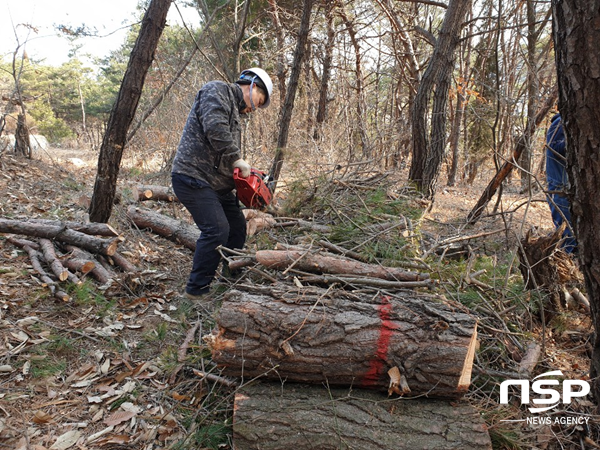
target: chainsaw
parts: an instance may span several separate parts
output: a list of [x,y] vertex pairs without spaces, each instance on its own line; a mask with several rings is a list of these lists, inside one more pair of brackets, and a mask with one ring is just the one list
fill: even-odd
[[252,168],[249,176],[245,178],[242,177],[239,168],[234,168],[233,177],[235,184],[238,198],[246,207],[256,209],[263,209],[271,203],[273,195],[269,185],[270,179],[269,175],[259,170]]

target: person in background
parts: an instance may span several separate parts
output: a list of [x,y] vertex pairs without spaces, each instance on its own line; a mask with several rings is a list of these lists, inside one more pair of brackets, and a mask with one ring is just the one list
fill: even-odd
[[253,68],[243,71],[235,83],[212,81],[205,84],[197,94],[183,131],[172,166],[172,186],[177,197],[190,213],[201,232],[196,244],[192,267],[183,296],[195,300],[202,299],[209,291],[209,287],[215,276],[221,257],[217,249],[220,245],[235,249],[243,248],[246,238],[246,222],[234,192],[233,170],[239,167],[242,177],[250,176],[251,167],[241,156],[241,133],[240,116],[246,115],[269,105],[273,84],[268,74],[260,68]]
[[548,194],[547,195],[553,222],[556,228],[559,228],[566,219],[567,226],[563,234],[562,248],[568,253],[572,253],[576,251],[577,245],[573,232],[569,201],[566,193],[568,188],[569,182],[568,175],[566,169],[566,143],[564,131],[560,114],[556,114],[552,119],[546,137],[546,173]]

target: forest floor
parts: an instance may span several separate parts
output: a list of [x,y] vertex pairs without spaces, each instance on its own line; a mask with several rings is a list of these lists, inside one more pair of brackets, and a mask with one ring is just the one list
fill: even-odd
[[[199,314],[181,295],[193,255],[188,249],[131,225],[125,214],[135,184],[166,184],[169,177],[151,177],[125,164],[120,173],[121,203],[115,206],[110,224],[125,237],[118,250],[140,269],[136,275],[124,275],[108,288],[90,282],[66,288],[71,298],[65,302],[51,297],[35,275],[27,254],[0,237],[0,447],[22,450],[127,448],[138,449],[231,449],[231,413],[234,388],[204,379],[202,373],[216,372],[202,338],[215,323]],[[577,308],[560,315],[561,320],[544,328],[536,316],[531,293],[523,291],[514,250],[517,241],[532,227],[542,233],[552,231],[549,210],[540,192],[529,198],[519,192],[518,179],[506,186],[495,214],[490,204],[485,216],[474,226],[465,226],[465,218],[489,181],[490,172],[479,177],[475,184],[441,188],[429,213],[418,215],[427,205],[405,192],[403,174],[396,174],[389,191],[390,198],[408,199],[422,236],[417,254],[449,239],[472,235],[471,239],[456,240],[457,246],[439,246],[449,251],[430,253],[428,261],[446,294],[455,293],[477,312],[493,317],[480,328],[481,353],[477,355],[473,375],[473,387],[465,399],[481,410],[496,449],[599,449],[600,423],[587,399],[569,405],[569,412],[590,418],[588,425],[529,425],[509,421],[524,418],[526,407],[498,405],[498,381],[515,373],[527,342],[543,343],[543,355],[534,374],[560,369],[566,378],[587,378],[591,330],[589,317]],[[95,153],[56,150],[39,160],[27,160],[3,154],[0,158],[0,217],[21,220],[33,218],[84,221],[95,178]],[[189,216],[179,204],[147,202],[146,206],[189,223]],[[488,272],[481,286],[466,285],[464,273],[483,268]],[[249,239],[248,246],[258,248],[277,232],[265,229]],[[217,291],[223,293],[232,285],[224,280],[217,283]]]

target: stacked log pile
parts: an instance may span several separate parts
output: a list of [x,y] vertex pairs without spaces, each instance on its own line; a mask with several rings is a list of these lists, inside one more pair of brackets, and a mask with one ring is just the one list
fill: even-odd
[[[273,250],[243,251],[221,250],[231,269],[247,267],[256,283],[238,283],[226,295],[215,316],[216,326],[205,339],[212,353],[212,358],[224,375],[238,377],[244,386],[236,395],[234,409],[234,448],[241,450],[253,449],[310,448],[382,448],[491,449],[491,442],[480,415],[473,407],[456,402],[469,389],[473,360],[477,345],[477,321],[460,305],[423,291],[433,285],[425,265],[414,262],[403,268],[368,263],[361,256],[323,240],[301,245],[278,244]],[[131,206],[127,214],[133,223],[193,249],[199,232],[194,227],[137,206]],[[248,211],[248,230],[294,225],[327,232],[317,224],[313,227],[290,218],[283,220]]]
[[7,242],[27,252],[33,268],[41,285],[49,290],[54,297],[64,301],[70,300],[63,281],[81,285],[83,277],[91,277],[103,288],[109,287],[115,277],[115,270],[132,273],[138,270],[125,256],[118,252],[118,246],[124,240],[116,230],[108,224],[94,223],[84,223],[43,219],[30,219],[25,221],[0,218],[0,233],[10,234],[7,238]]
[[[399,448],[474,449],[492,448],[481,418],[471,406],[453,403],[469,389],[474,355],[477,344],[477,321],[458,305],[450,304],[441,297],[409,290],[398,290],[391,294],[378,294],[312,287],[295,288],[283,283],[272,286],[243,285],[227,294],[216,316],[216,326],[210,335],[205,337],[213,356],[213,360],[225,375],[241,378],[243,383],[256,379],[262,380],[260,384],[252,383],[237,394],[234,412],[234,443],[237,450],[265,448],[290,448],[281,443],[300,435],[309,437],[304,443],[294,440],[294,448],[339,448],[340,439],[350,448],[393,448],[386,444],[388,439],[399,439]],[[331,411],[343,411],[342,420]],[[436,439],[434,448],[429,439]],[[430,434],[431,427],[438,431]]]

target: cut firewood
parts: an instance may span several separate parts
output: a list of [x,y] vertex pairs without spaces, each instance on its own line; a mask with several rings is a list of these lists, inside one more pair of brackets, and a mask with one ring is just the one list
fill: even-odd
[[22,221],[0,218],[0,233],[9,233],[40,237],[62,242],[80,247],[95,253],[110,255],[115,254],[118,244],[122,241],[118,237],[110,239],[104,239],[86,234],[69,228],[63,224],[59,225],[47,223],[42,223],[34,221]]
[[95,267],[95,263],[89,260],[73,258],[69,258],[62,261],[63,265],[73,271],[81,272],[82,274],[86,274],[92,271]]
[[179,201],[173,191],[170,187],[155,185],[139,185],[133,188],[133,195],[135,200],[142,201],[151,200],[173,202],[177,202]]
[[402,269],[369,264],[335,255],[323,253],[316,253],[309,250],[305,251],[295,250],[261,250],[256,252],[256,258],[259,263],[268,268],[277,269],[286,269],[293,268],[303,271],[321,273],[366,276],[392,281],[418,281],[430,278],[428,274],[411,272]]
[[375,449],[422,450],[426,449],[447,450],[453,449],[470,450],[492,450],[492,444],[486,425],[479,411],[468,404],[429,399],[391,400],[379,394],[359,389],[340,389],[284,383],[255,383],[244,387],[236,392],[234,405],[233,430],[233,445],[237,450],[324,449],[339,449],[370,450]]
[[56,254],[53,243],[49,240],[42,237],[39,241],[40,247],[45,260],[51,269],[54,274],[60,281],[64,281],[68,279],[69,273],[62,264],[59,260]]
[[405,376],[412,395],[424,395],[453,398],[462,396],[469,387],[474,351],[477,344],[476,321],[472,316],[444,303],[442,298],[406,290],[393,296],[371,296],[317,288],[293,290],[288,287],[286,291],[275,291],[251,294],[246,292],[230,291],[226,296],[216,317],[217,327],[206,339],[213,354],[213,361],[222,368],[224,374],[247,378],[259,376],[278,380],[282,379],[297,382],[366,387],[386,391],[389,386],[388,370],[397,365]]
[[124,256],[117,252],[109,257],[109,262],[113,262],[113,263],[121,268],[124,272],[129,273],[134,273],[138,272],[138,268],[128,260]]
[[100,284],[105,285],[111,282],[114,277],[114,275],[100,264],[98,260],[91,254],[75,246],[65,245],[64,249],[69,252],[74,259],[78,259],[87,261],[92,263],[93,267],[91,271],[87,272],[91,274]]
[[133,205],[128,208],[127,213],[128,218],[139,228],[148,228],[157,234],[177,243],[181,244],[190,249],[195,250],[197,240],[200,234],[200,232],[196,226],[172,218],[150,210],[137,207]]
[[48,274],[43,268],[41,262],[43,255],[38,251],[28,245],[21,247],[27,252],[31,262],[33,269],[37,272],[44,287],[48,288],[54,297],[66,302],[70,299],[69,295],[63,291],[56,288],[56,282],[50,278]]
[[272,215],[257,210],[249,209],[244,209],[243,212],[247,222],[247,233],[248,237],[253,236],[257,232],[263,229],[271,228],[276,222]]

